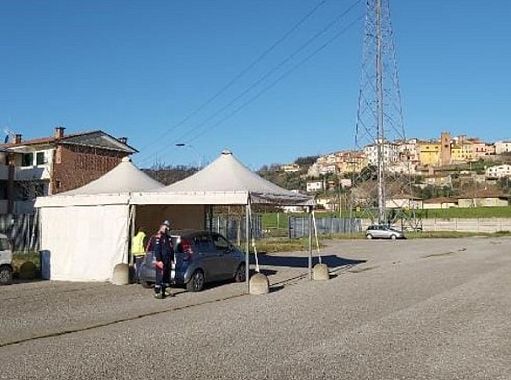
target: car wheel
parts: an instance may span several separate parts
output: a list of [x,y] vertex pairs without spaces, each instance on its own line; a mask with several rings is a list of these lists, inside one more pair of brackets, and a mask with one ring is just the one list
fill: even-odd
[[141,284],[143,288],[147,288],[148,289],[153,287],[153,283],[147,281],[141,280],[140,279],[140,284]]
[[373,237],[371,234],[367,234],[366,237],[366,238],[370,240],[374,238]]
[[234,279],[237,282],[245,282],[246,280],[246,267],[244,263],[243,263],[241,264],[240,264],[236,272]]
[[193,274],[190,280],[186,285],[187,290],[190,292],[198,292],[202,290],[204,286],[205,281],[204,274],[201,270],[196,270]]
[[12,270],[11,268],[7,266],[2,266],[4,267],[0,267],[0,284],[3,285],[10,285],[12,282],[13,275]]
[[391,234],[391,239],[394,240],[396,240],[397,237],[394,233],[392,236]]

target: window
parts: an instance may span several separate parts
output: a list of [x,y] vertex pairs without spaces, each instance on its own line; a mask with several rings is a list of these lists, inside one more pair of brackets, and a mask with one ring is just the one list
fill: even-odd
[[22,156],[22,161],[21,166],[24,167],[33,166],[33,153],[23,153]]
[[36,155],[36,165],[43,165],[47,163],[46,157],[44,152],[37,152]]
[[223,237],[215,234],[214,236],[213,234],[213,242],[217,250],[226,252],[230,250],[231,246],[229,242]]
[[204,253],[208,253],[214,251],[214,248],[211,241],[209,236],[207,235],[199,235],[201,236],[197,236],[194,240],[194,242],[200,254]]

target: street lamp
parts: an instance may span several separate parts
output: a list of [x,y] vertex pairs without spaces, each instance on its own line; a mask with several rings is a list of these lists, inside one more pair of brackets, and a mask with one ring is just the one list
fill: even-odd
[[193,145],[184,143],[176,143],[175,146],[178,147],[185,147],[191,149],[197,157],[198,159],[199,169],[203,168],[202,167],[202,157],[198,151],[197,151]]

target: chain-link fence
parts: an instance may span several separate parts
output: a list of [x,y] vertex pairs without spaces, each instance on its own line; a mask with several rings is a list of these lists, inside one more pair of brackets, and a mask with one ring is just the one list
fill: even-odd
[[[245,239],[245,216],[214,216],[212,222],[212,230],[223,235],[234,244],[240,245]],[[254,239],[259,239],[263,237],[262,224],[262,216],[256,214],[252,216],[252,231]]]
[[[316,227],[318,235],[324,234],[347,233],[353,233],[362,231],[362,226],[361,219],[353,218],[354,219],[346,218],[322,217],[320,218],[316,218]],[[309,230],[309,224],[310,220],[309,217],[300,217],[290,216],[289,221],[288,234],[289,238],[298,238],[308,236]]]
[[25,252],[32,251],[36,251],[39,247],[38,213],[33,214],[26,214],[12,215],[10,214],[0,215],[0,232],[6,235],[10,241],[13,247],[13,251],[21,251]]

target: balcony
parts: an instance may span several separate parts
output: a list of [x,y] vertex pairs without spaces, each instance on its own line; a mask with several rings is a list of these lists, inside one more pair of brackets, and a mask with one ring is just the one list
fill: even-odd
[[22,181],[43,180],[50,180],[50,169],[49,165],[38,165],[40,166],[18,167],[15,168],[15,181]]

